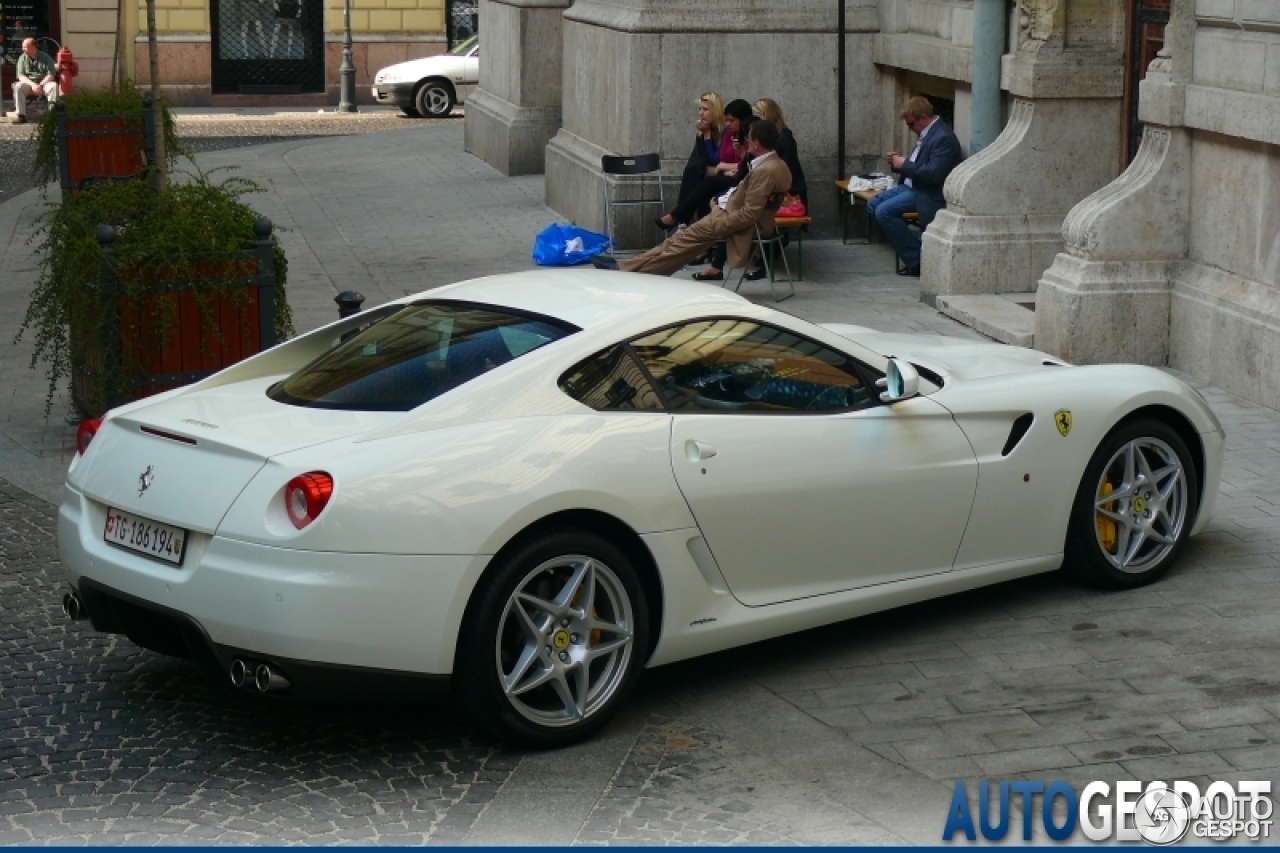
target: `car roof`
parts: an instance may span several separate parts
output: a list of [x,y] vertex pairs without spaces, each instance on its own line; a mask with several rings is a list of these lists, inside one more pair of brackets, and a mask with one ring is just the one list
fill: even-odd
[[501,306],[563,320],[585,330],[599,329],[619,323],[635,322],[654,314],[663,315],[679,305],[701,314],[713,314],[719,311],[741,312],[755,307],[751,302],[732,292],[704,284],[658,276],[591,269],[571,269],[567,268],[521,272],[474,279],[416,294],[410,301],[425,299],[452,299]]

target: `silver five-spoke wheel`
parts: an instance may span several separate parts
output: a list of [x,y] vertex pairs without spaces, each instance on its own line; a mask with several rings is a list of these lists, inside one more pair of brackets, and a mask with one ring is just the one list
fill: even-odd
[[1095,494],[1096,537],[1103,554],[1113,566],[1123,572],[1134,573],[1145,571],[1163,560],[1176,545],[1187,519],[1187,481],[1181,460],[1172,448],[1160,439],[1147,437],[1131,440],[1117,450],[1105,467]]
[[569,555],[551,559],[529,572],[509,598],[499,623],[495,660],[502,687],[515,710],[535,724],[561,726],[583,721],[610,700],[622,682],[633,651],[633,609],[624,585],[607,565],[586,555]]
[[456,655],[454,695],[476,727],[505,740],[539,748],[562,746],[582,740],[606,725],[637,683],[645,658],[652,650],[648,626],[659,617],[651,610],[647,593],[643,545],[636,541],[627,546],[624,532],[616,532],[622,542],[582,528],[562,528],[533,535],[507,548],[494,559],[474,591],[460,631]]
[[1174,563],[1196,520],[1199,492],[1199,471],[1187,441],[1195,441],[1194,432],[1180,433],[1165,419],[1141,418],[1118,425],[1100,442],[1079,484],[1066,543],[1065,568],[1084,581],[1111,588],[1132,588],[1153,582]]

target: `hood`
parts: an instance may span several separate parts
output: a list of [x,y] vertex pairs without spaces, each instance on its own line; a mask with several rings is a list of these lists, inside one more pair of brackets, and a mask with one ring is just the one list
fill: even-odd
[[982,342],[946,336],[878,332],[864,327],[842,324],[821,324],[823,328],[887,357],[897,357],[928,368],[945,378],[967,380],[1069,366],[1067,362],[1039,351],[992,342]]
[[384,68],[377,72],[374,83],[413,82],[431,76],[440,76],[449,77],[463,72],[465,57],[442,54],[434,56],[417,59],[395,64]]

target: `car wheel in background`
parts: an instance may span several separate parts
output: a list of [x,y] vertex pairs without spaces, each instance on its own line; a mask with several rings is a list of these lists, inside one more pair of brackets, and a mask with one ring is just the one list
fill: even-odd
[[580,741],[601,729],[623,704],[636,683],[648,651],[648,618],[643,589],[628,557],[606,539],[587,532],[561,531],[545,534],[502,556],[476,588],[460,633],[456,662],[456,696],[467,716],[482,729],[505,740],[533,747],[556,747]]
[[1075,500],[1066,544],[1065,567],[1076,577],[1091,584],[1118,589],[1135,588],[1158,580],[1178,557],[1196,519],[1199,491],[1198,477],[1191,454],[1182,438],[1164,423],[1143,418],[1117,427],[1102,441],[1086,469]]
[[413,118],[417,118],[422,117],[415,107],[409,106],[402,106],[400,109],[403,115]]
[[447,86],[442,83],[429,81],[421,85],[415,95],[414,103],[417,113],[424,117],[437,118],[448,116],[454,107],[453,95]]

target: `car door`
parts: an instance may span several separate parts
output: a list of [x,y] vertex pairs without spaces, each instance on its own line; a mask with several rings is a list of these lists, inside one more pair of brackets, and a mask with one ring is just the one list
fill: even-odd
[[684,323],[645,336],[631,343],[673,415],[671,457],[675,478],[733,594],[746,605],[757,606],[950,571],[965,528],[976,488],[977,466],[971,447],[946,410],[922,396],[890,406],[880,404],[873,383],[878,374],[853,359],[791,331],[741,319],[723,318]]
[[479,57],[480,47],[478,42],[462,59],[460,75],[455,78],[455,88],[458,102],[464,102],[477,87],[479,80]]

